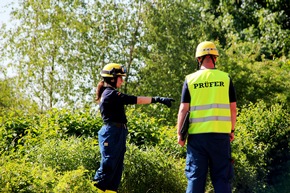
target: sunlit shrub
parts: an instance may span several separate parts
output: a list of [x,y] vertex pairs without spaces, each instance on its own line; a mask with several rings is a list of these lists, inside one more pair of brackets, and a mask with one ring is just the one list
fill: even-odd
[[95,170],[100,160],[99,149],[97,139],[91,138],[81,138],[71,137],[67,139],[52,139],[46,141],[42,144],[29,150],[26,155],[28,160],[48,167],[54,168],[58,171],[62,172],[75,170],[82,166],[89,170]]
[[236,129],[236,135],[233,144],[233,155],[235,159],[236,183],[236,189],[240,192],[253,192],[266,189],[273,185],[273,181],[277,176],[282,175],[290,157],[290,140],[289,136],[290,132],[290,125],[289,113],[281,107],[283,105],[273,105],[269,107],[263,102],[261,101],[255,104],[249,104],[247,108],[243,108],[239,116]]
[[[42,192],[49,192],[56,184],[59,174],[56,173],[55,170],[49,167],[43,167],[33,162],[28,162],[23,159],[19,160],[13,160],[5,159],[5,163],[1,163],[0,170],[0,192],[6,193],[15,192],[29,192],[33,193]],[[3,162],[3,157],[1,161]]]
[[186,184],[186,179],[184,174],[184,170],[185,164],[184,160],[173,159],[167,154],[162,151],[158,148],[154,148],[140,149],[133,145],[129,145],[126,155],[125,162],[125,166],[124,170],[122,183],[120,189],[120,193],[142,193],[146,192],[155,193],[170,193],[185,192]]
[[58,183],[54,189],[53,187],[53,192],[58,193],[92,193],[97,191],[92,182],[88,177],[88,171],[86,170],[82,167],[78,168],[80,169],[65,172],[63,176],[60,179]]

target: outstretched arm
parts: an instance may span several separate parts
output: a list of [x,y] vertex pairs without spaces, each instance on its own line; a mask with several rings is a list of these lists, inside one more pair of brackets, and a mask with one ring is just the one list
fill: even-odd
[[144,104],[159,103],[166,105],[167,107],[171,107],[173,101],[174,102],[175,100],[171,98],[161,97],[150,97],[138,96],[137,99],[137,104]]
[[137,98],[137,104],[151,104],[152,98],[153,97],[149,97],[139,96]]

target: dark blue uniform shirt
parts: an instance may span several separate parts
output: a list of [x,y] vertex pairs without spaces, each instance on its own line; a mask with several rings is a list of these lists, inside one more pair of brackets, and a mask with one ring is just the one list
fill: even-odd
[[100,106],[100,110],[102,118],[104,122],[105,123],[114,122],[126,124],[127,120],[125,112],[125,105],[130,104],[136,104],[137,102],[137,98],[138,97],[125,94],[122,93],[111,87],[105,87],[107,88],[103,91],[101,99],[99,104]]

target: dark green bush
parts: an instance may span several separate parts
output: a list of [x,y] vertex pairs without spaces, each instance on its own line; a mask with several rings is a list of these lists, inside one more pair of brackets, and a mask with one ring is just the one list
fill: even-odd
[[290,161],[288,161],[288,164],[283,169],[283,174],[276,177],[273,183],[274,185],[270,187],[268,191],[265,192],[267,193],[278,193],[276,192],[283,193],[289,193],[290,191],[290,182],[289,184],[290,178]]
[[[238,42],[234,41],[229,49],[220,57],[217,63],[219,69],[223,70],[229,73],[233,80],[236,89],[237,95],[238,106],[243,108],[243,107],[251,102],[255,103],[260,100],[262,100],[271,105],[279,103],[289,108],[290,104],[290,92],[288,91],[290,86],[290,63],[287,57],[276,58],[272,60],[266,60],[263,54],[260,53],[262,44],[253,44],[253,42]],[[261,60],[257,60],[257,57],[261,57]]]
[[84,111],[79,111],[73,112],[66,110],[59,111],[55,110],[55,111],[50,112],[50,121],[52,121],[59,126],[59,128],[63,131],[65,135],[72,136],[89,136],[93,137],[98,135],[97,133],[101,127],[103,122],[100,115],[97,116],[93,114],[88,110]]
[[251,104],[242,110],[239,116],[236,129],[236,136],[233,145],[233,155],[235,159],[235,168],[236,174],[235,187],[238,192],[255,192],[264,191],[270,188],[277,177],[282,175],[290,157],[290,122],[289,113],[281,107],[284,106],[276,104],[269,107],[263,102],[261,101],[255,104]]
[[[26,114],[21,113],[23,112],[18,111],[16,112],[11,112],[1,117],[0,128],[0,136],[1,140],[0,145],[0,153],[8,153],[13,150],[19,145],[23,145],[24,143],[21,139],[27,134],[27,130],[29,130],[40,123],[36,120],[38,120],[38,114],[34,117],[30,117]],[[35,134],[39,131],[35,130],[31,130],[31,134]]]
[[129,143],[133,143],[138,146],[141,146],[154,145],[158,144],[159,138],[161,131],[160,129],[162,120],[159,120],[154,117],[150,116],[147,114],[141,111],[141,109],[135,108],[128,108],[127,111],[128,122],[129,138]]
[[67,110],[59,110],[53,109],[45,113],[47,114],[30,114],[18,112],[11,113],[1,117],[0,130],[0,136],[1,140],[0,145],[0,152],[2,153],[6,152],[7,154],[11,150],[17,148],[17,150],[21,149],[25,146],[31,145],[32,146],[36,146],[44,140],[55,138],[67,138],[70,136],[74,136],[95,137],[100,128],[102,124],[101,118],[91,114],[89,111],[82,112],[82,111],[75,112],[71,112]]

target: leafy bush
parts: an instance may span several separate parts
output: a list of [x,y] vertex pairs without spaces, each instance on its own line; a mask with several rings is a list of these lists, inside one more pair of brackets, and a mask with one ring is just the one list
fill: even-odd
[[26,135],[28,129],[32,128],[33,126],[38,125],[38,122],[33,118],[31,118],[19,111],[15,112],[11,112],[1,117],[0,128],[0,136],[1,140],[0,145],[0,153],[8,153],[18,146],[19,145],[23,145],[24,143],[21,139],[22,137]]
[[288,92],[290,85],[290,65],[289,61],[286,57],[276,58],[273,60],[266,60],[263,55],[259,51],[262,49],[260,44],[253,44],[253,42],[232,42],[232,46],[224,53],[217,63],[219,69],[223,70],[229,73],[233,80],[236,89],[238,106],[243,107],[251,102],[255,103],[260,100],[266,101],[264,102],[271,105],[279,103],[289,107],[290,105],[290,93]]
[[91,138],[82,139],[82,138],[71,137],[67,139],[54,139],[48,140],[44,143],[27,151],[26,156],[29,161],[38,163],[38,164],[53,168],[57,171],[62,172],[76,170],[82,166],[88,170],[94,171],[99,163],[96,162],[100,161],[99,148],[97,143],[97,139]]
[[159,120],[153,117],[149,117],[146,113],[144,113],[139,109],[131,108],[127,110],[128,121],[129,139],[128,138],[129,143],[133,143],[138,146],[156,145],[159,141],[159,137],[161,132],[160,128],[161,126],[161,120]]
[[[63,139],[57,139],[48,141],[43,145],[27,151],[28,155],[19,160],[2,157],[2,161],[0,169],[0,182],[1,192],[94,192],[94,188],[91,181],[93,175],[99,164],[96,162],[100,161],[100,157],[96,156],[98,148],[94,147],[95,142],[91,139],[86,140],[72,137],[67,140]],[[123,178],[119,192],[154,192],[158,193],[183,192],[186,185],[186,181],[184,173],[184,160],[173,159],[158,148],[139,149],[134,145],[128,145],[128,150],[125,159],[125,168]]]
[[284,169],[283,167],[283,174],[276,177],[274,182],[273,186],[269,187],[269,190],[265,192],[270,193],[278,193],[276,192],[283,193],[289,193],[290,187],[290,182],[289,184],[290,176],[290,161],[288,161],[288,163]]
[[272,105],[269,109],[263,101],[261,101],[255,104],[250,104],[247,108],[243,108],[239,116],[236,129],[236,136],[233,145],[233,155],[235,159],[236,173],[237,180],[235,185],[238,192],[254,192],[260,190],[260,191],[264,190],[272,185],[274,180],[283,173],[284,170],[290,157],[290,141],[289,137],[290,131],[290,122],[289,113],[281,107],[283,105]]
[[170,156],[162,151],[158,148],[154,148],[140,149],[133,145],[129,145],[126,155],[125,160],[125,165],[122,182],[119,193],[142,193],[146,192],[151,193],[168,193],[185,192],[186,184],[187,182],[184,173],[185,161],[171,158]]
[[[70,112],[65,110],[59,111],[53,110],[43,114],[28,115],[24,114],[7,114],[1,118],[0,135],[1,154],[0,165],[0,192],[63,192],[67,190],[71,192],[92,191],[94,188],[90,182],[100,162],[100,154],[96,134],[102,123],[100,117],[95,118],[88,112]],[[234,192],[264,192],[273,193],[278,190],[286,193],[289,187],[289,170],[284,169],[289,167],[290,150],[289,143],[289,113],[280,105],[276,104],[268,107],[265,102],[261,102],[243,107],[239,115],[236,130],[236,137],[232,145],[235,162],[235,169]],[[159,192],[157,193],[184,192],[186,187],[186,178],[184,173],[185,155],[186,148],[182,148],[177,144],[176,133],[176,128],[167,124],[163,119],[157,119],[141,112],[141,109],[128,109],[129,131],[128,149],[125,158],[125,168],[119,193]],[[212,187],[208,183],[207,190],[211,191]]]
[[[95,190],[91,181],[92,177],[91,175],[96,169],[100,160],[99,155],[99,150],[96,139],[90,138],[85,139],[73,137],[66,139],[51,139],[39,144],[36,147],[26,146],[31,148],[25,150],[25,155],[21,158],[15,151],[13,156],[2,156],[0,171],[0,187],[3,187],[0,192],[53,192],[95,192],[92,190]],[[17,155],[17,159],[13,158]]]
[[95,192],[97,191],[92,182],[89,180],[88,175],[88,170],[86,170],[82,167],[78,168],[80,169],[65,172],[65,173],[60,179],[58,183],[54,189],[53,188],[53,192],[58,193],[90,193]]
[[2,158],[0,170],[0,192],[7,193],[13,192],[26,193],[48,192],[56,185],[59,174],[56,173],[55,170],[49,167],[43,167],[33,162],[27,162],[22,159],[20,160],[11,160]]
[[59,193],[63,192],[80,193],[95,192],[96,190],[91,181],[88,170],[84,169],[82,166],[75,170],[68,171],[63,174],[50,167],[31,162],[24,161],[24,159],[16,161],[15,160],[7,162],[0,167],[0,191],[4,193],[17,192],[21,193],[22,192],[29,193],[52,192]]
[[22,148],[26,149],[26,145],[35,146],[45,140],[48,140],[52,138],[67,138],[70,136],[87,136],[85,137],[93,136],[91,137],[97,136],[97,131],[101,128],[102,122],[100,117],[96,117],[91,115],[89,111],[85,111],[71,112],[67,110],[59,110],[53,109],[45,113],[47,114],[30,114],[18,112],[15,112],[2,117],[1,116],[0,131],[0,136],[1,140],[0,145],[0,152],[2,151],[7,153],[11,150],[17,148],[18,150]]
[[186,156],[186,146],[182,147],[178,144],[176,131],[177,133],[177,128],[172,126],[162,126],[164,127],[160,128],[161,133],[160,133],[158,146],[160,149],[162,151],[174,158],[185,158]]
[[50,117],[50,121],[51,121],[58,125],[64,133],[65,135],[72,136],[90,136],[92,137],[97,136],[97,133],[101,127],[103,122],[100,116],[98,116],[91,114],[89,110],[72,112],[67,110],[63,110],[59,111],[58,110],[54,110],[49,113]]
[[181,148],[177,142],[176,127],[171,126],[163,119],[158,119],[154,117],[150,116],[145,112],[143,112],[139,109],[132,108],[128,110],[128,127],[129,131],[128,142],[136,145],[141,148],[151,146],[157,146],[165,152],[169,154],[170,156],[178,158],[184,158],[185,156],[186,148]]

